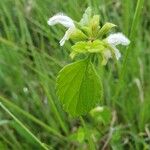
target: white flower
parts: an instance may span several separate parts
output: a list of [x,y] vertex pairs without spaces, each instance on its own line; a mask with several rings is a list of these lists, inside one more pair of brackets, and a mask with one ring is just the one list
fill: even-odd
[[109,49],[105,49],[103,52],[103,58],[102,65],[106,65],[108,60],[108,59],[112,57],[111,51]]
[[63,46],[65,42],[65,41],[69,39],[71,34],[73,33],[75,28],[74,27],[70,27],[65,33],[65,34],[62,39],[61,39],[59,43],[60,43],[60,46]]
[[64,36],[60,41],[60,45],[63,46],[66,40],[68,40],[70,36],[74,31],[75,27],[73,20],[69,17],[61,13],[57,14],[50,18],[49,19],[47,23],[48,23],[48,25],[52,26],[56,24],[61,24],[67,28],[68,28],[68,29],[65,34]]
[[[110,34],[106,39],[106,41],[111,47],[113,49],[117,60],[121,57],[121,52],[120,54],[119,50],[115,47],[120,44],[126,46],[130,44],[130,42],[128,38],[126,36],[121,33],[116,33],[114,34]],[[104,50],[104,56],[106,60],[107,60],[113,56],[111,54],[110,56],[110,52],[109,54],[107,49],[105,52]]]
[[124,35],[121,33],[117,33],[113,34],[110,34],[107,38],[108,43],[114,45],[115,46],[120,44],[125,45],[125,46],[130,44],[130,42],[128,38]]

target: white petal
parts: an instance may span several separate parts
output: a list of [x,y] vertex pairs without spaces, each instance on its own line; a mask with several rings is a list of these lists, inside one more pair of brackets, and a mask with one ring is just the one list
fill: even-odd
[[116,34],[111,34],[106,38],[108,39],[106,39],[108,43],[114,46],[121,44],[124,45],[129,45],[130,43],[129,39],[124,35],[121,33],[114,33]]
[[112,58],[112,55],[110,50],[109,49],[105,49],[103,52],[103,56],[102,65],[106,65],[108,60],[110,59],[108,58]]
[[119,60],[121,56],[121,54],[119,50],[114,46],[115,47],[112,47],[114,50],[115,55],[117,60]]
[[64,37],[60,40],[59,44],[60,42],[60,46],[63,46],[65,42],[65,41],[69,39],[71,34],[73,33],[75,28],[73,27],[71,28],[70,28],[66,31]]
[[[107,49],[105,49],[103,53],[103,59],[102,64],[105,65],[106,65],[108,60],[111,58],[112,58],[112,54],[111,50]],[[121,54],[118,49],[114,46],[111,47],[113,48],[116,59],[117,59],[118,61],[121,56]]]
[[73,20],[69,17],[61,13],[57,14],[50,18],[49,19],[47,23],[49,23],[47,24],[51,26],[57,24],[61,24],[66,27],[68,28],[73,27],[75,27]]
[[111,51],[107,49],[103,52],[104,54],[104,56],[107,60],[112,57],[111,52]]

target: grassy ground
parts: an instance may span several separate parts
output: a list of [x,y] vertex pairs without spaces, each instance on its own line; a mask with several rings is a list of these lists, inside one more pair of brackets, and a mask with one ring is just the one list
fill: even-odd
[[[46,24],[49,17],[58,12],[64,12],[74,19],[79,21],[85,9],[89,6],[93,7],[94,12],[100,14],[102,23],[108,21],[114,23],[119,27],[115,30],[125,33],[131,40],[131,45],[126,49],[121,47],[122,59],[115,65],[110,61],[106,67],[101,68],[99,72],[103,81],[104,91],[104,99],[102,105],[108,106],[112,112],[116,111],[115,118],[113,125],[114,131],[109,140],[109,131],[111,124],[105,127],[101,126],[95,127],[89,116],[84,117],[86,125],[91,129],[95,129],[96,135],[93,131],[94,140],[93,141],[96,149],[108,149],[119,150],[123,149],[140,150],[150,150],[150,48],[150,0],[145,1],[143,0],[96,0],[92,1],[88,0],[37,0],[0,0],[0,101],[2,104],[0,110],[0,149],[5,150],[9,149],[14,150],[52,149],[88,149],[88,142],[83,140],[82,144],[75,139],[68,138],[74,133],[81,124],[79,119],[73,119],[64,112],[57,98],[55,91],[55,81],[58,71],[66,64],[71,61],[68,56],[70,49],[70,42],[66,43],[64,47],[60,47],[58,41],[63,36],[65,29],[60,26],[51,28]],[[97,132],[102,134],[97,136]]]

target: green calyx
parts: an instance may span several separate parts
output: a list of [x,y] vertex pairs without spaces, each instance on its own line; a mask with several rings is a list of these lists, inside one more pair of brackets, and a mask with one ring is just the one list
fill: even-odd
[[[75,22],[76,29],[75,30],[71,35],[70,38],[76,43],[71,47],[72,49],[70,56],[72,59],[77,55],[80,54],[86,54],[84,55],[91,53],[98,53],[102,55],[102,58],[104,58],[104,51],[109,48],[110,50],[111,51],[112,49],[108,43],[104,40],[104,36],[109,33],[110,30],[114,27],[116,27],[117,26],[111,23],[105,23],[101,28],[100,23],[100,16],[98,15],[92,15],[92,13],[91,8],[88,7],[83,15],[82,20],[81,18],[80,22]],[[113,56],[113,52],[110,53],[112,53]]]

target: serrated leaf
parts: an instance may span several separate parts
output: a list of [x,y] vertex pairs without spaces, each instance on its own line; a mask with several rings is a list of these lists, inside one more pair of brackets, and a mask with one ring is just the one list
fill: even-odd
[[59,74],[57,78],[57,84],[56,86],[57,94],[63,106],[64,110],[74,117],[82,115],[84,115],[87,113],[94,107],[99,103],[102,95],[102,86],[101,81],[95,70],[94,66],[93,65],[88,58],[83,60],[79,61],[68,65],[63,68],[59,73]]

